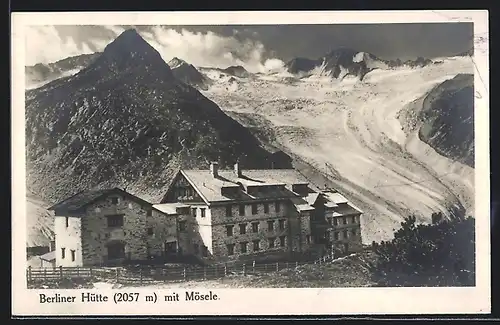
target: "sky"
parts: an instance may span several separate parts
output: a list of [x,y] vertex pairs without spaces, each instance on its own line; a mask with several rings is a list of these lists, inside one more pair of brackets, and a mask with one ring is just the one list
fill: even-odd
[[473,45],[473,23],[409,23],[405,24],[295,25],[246,25],[204,26],[113,26],[93,25],[28,26],[26,40],[26,65],[33,65],[37,63],[49,63],[71,56],[100,51],[123,31],[130,28],[135,28],[145,40],[157,50],[167,62],[175,56],[197,66],[225,67],[233,65],[241,65],[253,72],[265,71],[279,67],[292,58],[299,57],[318,58],[338,47],[349,47],[357,50],[371,53],[383,59],[414,59],[419,56],[430,58],[454,55],[470,49]]

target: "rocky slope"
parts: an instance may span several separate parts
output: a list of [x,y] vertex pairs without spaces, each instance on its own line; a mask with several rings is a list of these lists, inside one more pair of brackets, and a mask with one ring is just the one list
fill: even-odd
[[191,87],[176,79],[172,71],[156,51],[133,30],[127,30],[105,48],[103,52],[95,61],[75,75],[59,79],[26,93],[27,184],[29,189],[48,202],[54,202],[83,189],[98,186],[127,186],[128,190],[153,201],[162,195],[162,190],[178,166],[206,168],[209,160],[218,160],[223,166],[231,164],[239,158],[242,164],[256,168],[265,167],[267,153],[249,131],[222,112],[218,106]]
[[50,81],[66,76],[73,75],[93,62],[101,53],[93,53],[91,54],[84,54],[71,57],[47,64],[42,64],[40,63],[33,66],[29,66],[25,67],[25,85],[27,89],[39,87]]
[[347,76],[353,76],[360,80],[364,78],[366,74],[376,69],[389,69],[399,67],[423,67],[432,63],[432,60],[420,57],[415,60],[408,60],[404,62],[400,60],[383,60],[370,53],[356,50],[349,48],[338,48],[330,52],[324,56],[318,59],[302,58],[295,58],[286,63],[285,68],[287,72],[300,77],[306,77],[312,75],[327,76],[336,79],[342,79]]
[[167,62],[171,69],[174,76],[179,80],[187,84],[200,89],[207,90],[210,85],[212,84],[212,80],[201,73],[192,65],[179,58],[175,57],[171,61]]
[[418,135],[421,140],[429,145],[442,155],[449,158],[463,163],[474,168],[474,74],[460,74],[451,79],[447,80],[433,88],[430,92],[418,100],[420,108],[410,106],[400,114],[400,120],[407,132],[418,130]]

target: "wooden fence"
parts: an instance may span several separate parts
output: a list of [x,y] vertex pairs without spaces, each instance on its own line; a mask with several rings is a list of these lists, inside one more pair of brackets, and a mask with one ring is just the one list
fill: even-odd
[[26,276],[28,284],[36,283],[53,282],[64,280],[98,280],[131,285],[139,285],[147,283],[174,282],[181,282],[195,280],[204,280],[221,278],[233,275],[247,275],[267,273],[296,268],[303,265],[312,264],[322,264],[334,260],[334,255],[328,255],[311,261],[293,262],[259,263],[254,262],[246,263],[216,264],[203,267],[191,265],[181,266],[147,266],[143,265],[134,267],[70,267],[38,268],[28,267]]

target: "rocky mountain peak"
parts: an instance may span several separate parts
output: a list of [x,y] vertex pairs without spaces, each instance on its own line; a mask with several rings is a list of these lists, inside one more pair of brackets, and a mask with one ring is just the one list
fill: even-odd
[[116,73],[122,73],[134,69],[140,68],[152,73],[160,73],[165,79],[173,78],[170,68],[161,57],[160,53],[144,40],[135,29],[128,29],[121,34],[112,42],[107,45],[102,53],[94,63],[88,66],[86,70],[106,69]]

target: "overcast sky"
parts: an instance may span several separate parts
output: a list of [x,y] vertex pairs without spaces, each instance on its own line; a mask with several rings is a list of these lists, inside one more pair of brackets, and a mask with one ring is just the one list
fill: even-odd
[[258,26],[254,25],[242,26],[233,25],[225,26],[29,26],[26,40],[26,65],[53,62],[70,56],[104,50],[105,46],[127,28],[135,28],[163,57],[167,61],[174,57],[178,57],[198,66],[211,66],[226,67],[230,65],[240,64],[250,70],[257,71],[275,67],[295,57],[318,58],[337,47],[348,47],[361,51],[369,52],[385,59],[410,59],[421,56],[430,58],[457,54],[473,47],[473,25],[469,23],[410,23],[408,24],[367,24],[345,25],[276,25]]

